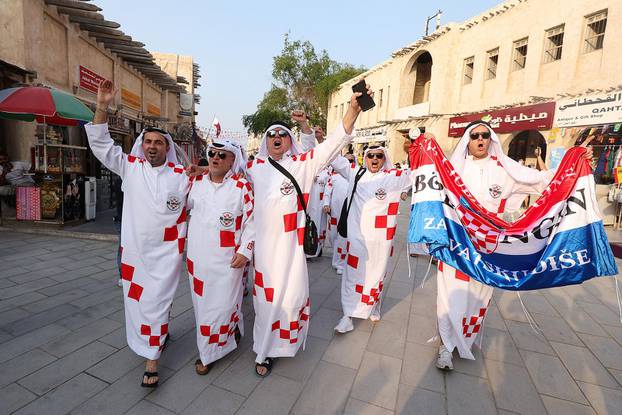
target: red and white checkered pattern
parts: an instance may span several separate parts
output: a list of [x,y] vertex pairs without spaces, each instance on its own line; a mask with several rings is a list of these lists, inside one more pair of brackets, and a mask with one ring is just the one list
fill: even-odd
[[184,173],[184,167],[181,165],[175,165],[174,163],[170,162],[166,165],[170,168],[172,168],[175,173],[180,174]]
[[339,255],[340,260],[345,260],[346,256],[346,254],[344,250],[339,246],[338,248],[337,246],[337,252]]
[[226,345],[229,338],[234,335],[236,327],[239,321],[239,316],[236,310],[231,316],[228,324],[224,324],[219,326],[200,325],[200,331],[201,335],[208,338],[208,344],[216,344],[221,347]]
[[203,296],[204,290],[204,281],[201,280],[194,275],[194,262],[189,258],[187,258],[187,266],[188,272],[192,281],[193,291],[199,296]]
[[185,207],[182,207],[182,210],[176,222],[176,224],[170,227],[166,227],[164,230],[164,235],[163,240],[166,242],[177,242],[178,246],[178,250],[181,255],[184,252],[186,239],[186,221],[187,213]]
[[253,295],[257,297],[257,288],[258,286],[264,294],[266,301],[272,303],[274,298],[274,288],[264,286],[263,275],[259,270],[255,270],[255,278],[253,290]]
[[309,321],[310,305],[310,299],[308,298],[304,306],[301,307],[298,314],[298,319],[290,322],[283,327],[280,320],[275,321],[272,325],[272,330],[273,332],[277,331],[280,339],[288,340],[290,344],[295,344],[298,340],[298,335],[300,331],[304,328],[304,322]]
[[140,301],[141,296],[143,291],[143,287],[137,283],[133,282],[134,273],[136,268],[128,264],[121,262],[121,276],[122,280],[130,282],[128,293],[128,297],[137,301]]
[[463,335],[468,338],[479,332],[485,316],[487,309],[485,308],[480,308],[478,315],[471,316],[467,318],[468,317],[463,317],[462,322],[463,331]]
[[383,284],[380,280],[378,287],[370,289],[369,293],[364,293],[364,286],[359,284],[355,284],[355,291],[361,295],[361,302],[367,305],[373,305],[379,302],[381,294],[383,289]]
[[[283,229],[285,233],[290,232],[297,231],[297,239],[298,245],[302,246],[304,241],[304,236],[305,220],[304,211],[302,206],[297,196],[297,211],[295,212],[283,215]],[[303,198],[308,207],[309,193],[303,193]]]
[[[375,221],[375,228],[380,229],[386,229],[386,240],[393,240],[396,231],[397,223],[397,216],[399,208],[399,202],[389,203],[386,215],[380,215],[376,216]],[[401,172],[400,170],[397,171]]]
[[158,325],[151,326],[146,324],[142,324],[140,328],[140,333],[144,336],[148,336],[149,340],[149,346],[153,347],[157,347],[161,350],[163,346],[161,341],[163,336],[167,335],[168,331],[168,324],[161,324],[159,328],[159,334],[156,329]]
[[465,208],[461,204],[457,208],[458,216],[472,243],[478,251],[489,254],[495,251],[498,245],[500,234],[499,230],[492,227],[486,224],[480,219],[476,217],[473,213]]
[[[470,282],[470,277],[466,274],[459,270],[454,268],[454,278],[461,281]],[[443,262],[439,261],[438,264],[438,270],[442,272],[443,272],[444,265]]]

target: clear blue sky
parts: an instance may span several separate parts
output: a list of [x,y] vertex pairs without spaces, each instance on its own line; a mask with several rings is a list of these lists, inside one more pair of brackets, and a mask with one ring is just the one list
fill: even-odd
[[443,12],[442,23],[463,21],[501,2],[501,0],[442,0],[437,2],[416,0],[314,0],[300,1],[268,0],[229,1],[195,0],[94,0],[103,10],[104,17],[122,24],[121,29],[136,40],[145,43],[148,50],[192,55],[201,68],[202,78],[199,93],[202,97],[197,124],[208,127],[215,113],[225,130],[242,130],[241,116],[254,112],[257,103],[271,85],[272,58],[280,52],[283,42],[283,34],[289,31],[294,39],[309,40],[318,50],[326,49],[331,58],[338,61],[370,67],[388,58],[391,52],[416,40],[423,34],[425,18],[433,14],[440,8]]

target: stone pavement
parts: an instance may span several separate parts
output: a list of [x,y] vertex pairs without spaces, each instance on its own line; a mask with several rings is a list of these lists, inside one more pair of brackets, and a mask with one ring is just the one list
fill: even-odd
[[397,260],[385,287],[381,322],[359,321],[351,334],[335,336],[333,328],[340,316],[340,279],[331,268],[327,251],[324,258],[309,263],[312,303],[311,328],[305,351],[294,358],[276,361],[272,375],[263,380],[254,375],[252,345],[252,302],[247,297],[244,304],[246,333],[240,348],[219,362],[205,378],[195,375],[193,363],[197,356],[192,307],[187,280],[182,277],[172,309],[172,341],[160,362],[161,384],[155,391],[139,387],[143,361],[128,350],[125,339],[122,294],[116,283],[115,247],[113,243],[0,231],[0,413],[33,414],[290,414],[523,414],[622,414],[622,333],[613,279],[597,279],[578,286],[523,293],[523,301],[545,334],[536,336],[530,327],[515,294],[497,290],[486,321],[482,354],[478,352],[476,361],[456,360],[456,371],[447,375],[434,368],[437,342],[427,342],[435,333],[435,277],[429,278],[423,288],[419,287],[429,262],[422,257],[412,261],[413,279],[408,278],[408,264],[403,242],[407,217],[401,214],[396,250]]

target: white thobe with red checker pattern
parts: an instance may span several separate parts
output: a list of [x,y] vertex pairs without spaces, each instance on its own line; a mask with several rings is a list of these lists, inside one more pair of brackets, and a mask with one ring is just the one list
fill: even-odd
[[[368,319],[374,307],[379,307],[384,280],[393,252],[393,241],[397,227],[397,218],[401,192],[410,186],[410,171],[404,170],[392,169],[371,173],[368,169],[359,180],[348,216],[348,234],[346,246],[346,263],[341,286],[341,299],[344,316]],[[349,196],[358,169],[345,158],[340,158],[332,164],[336,171],[349,181],[348,192]]]
[[307,209],[310,217],[316,225],[319,238],[318,248],[315,255],[310,257],[316,257],[323,248],[326,239],[327,223],[328,215],[323,212],[324,200],[328,180],[330,176],[328,169],[327,168],[320,171],[315,178],[310,192],[308,208]]
[[239,253],[250,259],[252,255],[254,239],[253,216],[254,199],[252,189],[248,181],[236,175],[228,175],[221,184],[210,181],[208,174],[191,178],[192,186],[188,198],[188,208],[190,215],[188,234],[187,266],[196,322],[197,344],[201,361],[205,365],[220,359],[237,347],[234,336],[236,325],[244,333],[242,309],[244,267],[235,269],[230,266],[234,254]]
[[[449,351],[458,350],[460,357],[468,359],[475,359],[471,349],[476,340],[481,347],[482,338],[478,334],[482,331],[484,321],[493,292],[493,288],[472,279],[467,275],[446,264],[439,262],[437,276],[437,313],[439,334],[443,343]],[[514,194],[536,194],[543,191],[553,175],[553,171],[541,171],[542,181],[537,185],[527,185],[515,182],[494,156],[481,160],[473,160],[472,156],[467,156],[461,177],[468,189],[487,210],[502,215],[507,209],[516,210],[519,206],[509,206],[508,202]],[[519,203],[521,198],[515,198]]]
[[338,269],[345,267],[346,249],[346,239],[339,235],[337,231],[337,227],[342,207],[344,202],[347,197],[348,187],[348,181],[339,174],[332,170],[327,186],[325,195],[324,206],[330,207],[330,213],[328,223],[327,237],[333,249],[332,266]]
[[[253,289],[255,315],[253,351],[257,353],[256,362],[261,363],[268,357],[292,357],[304,343],[308,332],[310,307],[309,288],[306,258],[303,248],[305,217],[294,188],[289,180],[265,159],[257,158],[248,164],[247,172],[255,193],[255,277]],[[321,169],[327,166],[351,140],[341,124],[322,144],[309,151],[298,155],[286,155],[278,162],[294,176],[307,200],[315,177]]]
[[121,177],[123,181],[122,188],[124,195],[121,240],[122,256],[121,273],[124,297],[127,343],[134,352],[145,358],[154,360],[159,358],[164,340],[168,332],[169,312],[178,283],[183,263],[182,255],[185,249],[186,223],[185,205],[190,182],[184,171],[183,166],[170,163],[154,168],[145,160],[123,153],[120,147],[115,145],[109,133],[107,124],[85,125],[91,150],[104,166]]

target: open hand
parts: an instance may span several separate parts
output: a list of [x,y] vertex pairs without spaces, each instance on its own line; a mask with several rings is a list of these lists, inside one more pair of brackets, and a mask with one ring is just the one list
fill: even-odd
[[231,268],[241,268],[246,265],[249,261],[250,260],[243,255],[238,253],[235,253],[233,257],[231,263]]
[[111,80],[105,80],[100,83],[98,88],[97,99],[97,106],[104,109],[108,107],[113,101],[119,89],[115,87]]

